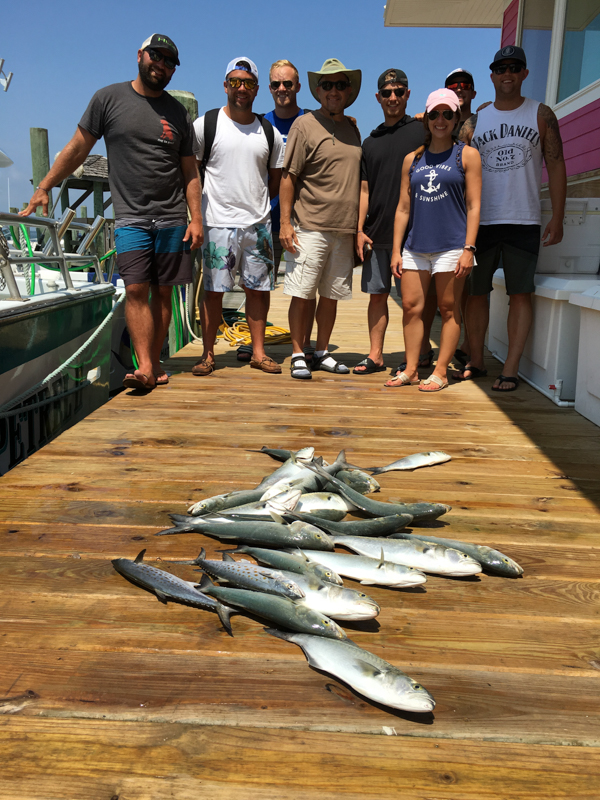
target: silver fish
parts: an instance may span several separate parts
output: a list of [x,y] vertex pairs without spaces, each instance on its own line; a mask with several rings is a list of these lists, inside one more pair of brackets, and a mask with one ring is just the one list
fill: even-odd
[[298,513],[308,513],[314,516],[338,521],[344,518],[348,512],[356,510],[356,506],[341,496],[332,492],[314,492],[301,495],[296,505],[291,510]]
[[211,577],[220,581],[225,581],[238,588],[264,592],[283,596],[293,600],[299,600],[305,597],[305,593],[294,579],[294,573],[280,571],[259,566],[247,560],[236,561],[231,555],[224,553],[222,561],[210,560],[200,557],[193,562]]
[[312,524],[330,534],[365,536],[388,536],[403,529],[412,522],[413,517],[409,514],[402,514],[363,520],[333,521],[324,519],[311,514],[298,513],[296,509],[292,511],[286,511],[282,516],[287,519],[299,519]]
[[242,490],[230,492],[226,494],[217,495],[197,502],[188,508],[188,514],[193,515],[204,515],[210,513],[215,513],[233,507],[249,503],[259,502],[262,497],[262,491],[254,489],[252,490]]
[[337,478],[361,494],[365,494],[374,493],[380,491],[380,484],[371,476],[359,469],[343,469],[336,473]]
[[307,469],[306,464],[311,462],[314,456],[314,448],[306,447],[294,454],[280,467],[270,475],[264,478],[256,488],[265,491],[273,485],[283,480],[289,480],[301,477],[306,473]]
[[464,576],[477,574],[482,571],[481,564],[466,554],[452,548],[431,544],[417,540],[344,536],[332,536],[334,543],[343,545],[358,553],[374,558],[380,558],[382,553],[385,560],[394,563],[413,567],[427,573],[453,576]]
[[196,589],[197,582],[186,581],[176,576],[145,563],[142,561],[147,550],[143,549],[133,561],[122,557],[111,561],[116,571],[135,584],[153,592],[159,601],[166,604],[170,600],[200,608],[217,612],[228,633],[233,636],[229,620],[232,610],[222,606],[220,602]]
[[272,497],[266,500],[262,500],[232,507],[225,509],[218,513],[224,516],[242,516],[246,518],[250,518],[263,519],[267,521],[271,521],[271,503],[276,501],[279,507],[291,510],[295,509],[303,492],[299,489],[291,488],[286,491],[278,492]]
[[309,524],[297,521],[289,525],[259,520],[233,520],[229,522],[218,522],[208,521],[203,517],[172,515],[171,519],[175,522],[175,527],[155,533],[157,536],[178,534],[188,532],[199,533],[225,540],[234,540],[257,546],[281,548],[294,547],[304,547],[333,550],[334,546],[330,537],[324,532]]
[[401,471],[412,470],[423,467],[444,463],[451,460],[451,456],[443,451],[433,451],[413,454],[398,460],[383,467],[372,467],[367,469],[374,475],[376,475],[391,471]]
[[470,556],[481,564],[484,571],[493,573],[507,577],[518,577],[523,574],[523,568],[512,559],[499,551],[484,545],[480,545],[432,536],[412,533],[414,534],[403,534],[401,538],[414,538],[453,548]]
[[331,568],[341,575],[358,581],[364,585],[378,585],[396,588],[402,588],[416,586],[426,582],[426,575],[417,569],[386,561],[382,556],[378,559],[365,556],[360,556],[334,552],[309,551],[303,550],[303,554],[310,559]]
[[[372,500],[355,491],[334,476],[328,476],[329,483],[346,499],[370,516],[377,517],[407,513],[413,515],[413,525],[437,518],[451,509],[448,505],[436,503],[419,503],[395,504]],[[328,474],[317,464],[313,462],[309,467],[324,477]]]
[[431,712],[435,706],[435,700],[425,688],[395,667],[372,653],[361,648],[349,639],[340,641],[299,633],[290,633],[274,629],[267,629],[267,632],[279,638],[296,644],[302,648],[310,666],[328,673],[343,681],[365,697],[389,707],[414,712]]
[[328,637],[336,639],[345,639],[346,635],[342,628],[330,618],[305,606],[286,598],[259,592],[223,587],[212,584],[208,576],[204,575],[200,585],[202,591],[215,597],[223,603],[230,604],[269,620],[290,630],[313,634],[319,637]]
[[286,570],[293,573],[314,575],[321,580],[342,586],[342,578],[329,568],[310,560],[300,551],[295,555],[282,550],[263,549],[240,544],[235,550],[226,551],[230,553],[241,553],[253,556],[256,560],[280,570]]
[[374,618],[380,613],[380,607],[374,600],[363,593],[353,589],[341,587],[318,579],[313,575],[300,575],[283,570],[282,574],[291,580],[295,577],[297,585],[304,592],[304,597],[296,602],[337,620],[365,620]]

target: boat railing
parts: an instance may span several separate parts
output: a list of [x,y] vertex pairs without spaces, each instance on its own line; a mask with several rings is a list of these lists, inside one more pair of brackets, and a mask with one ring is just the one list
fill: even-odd
[[[21,295],[11,265],[26,265],[41,264],[56,265],[68,290],[78,291],[74,285],[69,271],[71,265],[93,267],[98,283],[106,283],[98,256],[87,252],[104,226],[105,219],[98,215],[91,225],[74,219],[76,211],[68,207],[59,220],[44,217],[32,216],[25,217],[17,214],[0,212],[0,227],[5,226],[24,225],[28,227],[43,228],[48,231],[48,240],[41,251],[37,251],[30,255],[15,256],[0,249],[0,273],[5,281],[11,300],[28,301],[30,297]],[[68,229],[80,232],[83,236],[76,253],[64,253],[60,240]]]

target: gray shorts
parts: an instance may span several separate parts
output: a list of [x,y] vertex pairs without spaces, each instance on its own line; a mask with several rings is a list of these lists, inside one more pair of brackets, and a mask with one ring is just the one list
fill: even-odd
[[362,293],[375,294],[389,294],[391,290],[391,257],[392,253],[391,249],[373,249],[367,254],[362,267],[361,286]]

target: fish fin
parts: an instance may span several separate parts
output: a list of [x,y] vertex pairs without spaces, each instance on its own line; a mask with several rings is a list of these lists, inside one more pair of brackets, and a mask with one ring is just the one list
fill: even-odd
[[137,555],[134,561],[134,563],[142,563],[143,561],[144,556],[146,552],[146,548],[145,548]]
[[222,624],[225,629],[229,635],[233,637],[233,634],[230,619],[231,614],[234,613],[234,610],[220,603],[217,603],[217,613]]
[[244,545],[240,545],[234,549],[228,550],[216,550],[216,552],[224,554],[239,553],[244,553],[247,551],[243,548],[247,547]]
[[284,519],[278,511],[271,507],[269,507],[268,511],[274,522],[281,524],[284,524]]
[[296,635],[295,633],[280,630],[276,628],[264,628],[263,630],[267,633],[277,638],[287,641],[293,642]]
[[[183,523],[191,521],[190,520],[190,515],[168,514],[169,518],[174,522],[179,523]],[[193,519],[192,521],[197,521]]]
[[225,562],[232,562],[236,563],[236,560],[227,552],[223,552],[222,550],[222,560]]
[[176,526],[171,528],[165,529],[154,534],[156,536],[160,536],[177,534],[186,532],[185,528],[180,526]]
[[381,553],[379,562],[377,568],[378,569],[382,568],[384,564],[385,560],[384,555],[384,550],[382,546],[381,549]]
[[372,474],[370,475],[376,475],[381,474],[386,471],[384,467],[368,467],[364,469]]
[[157,598],[161,603],[166,604],[167,604],[168,597],[164,593],[157,589],[154,589]]
[[195,587],[204,593],[208,594],[210,590],[214,585],[214,584],[206,574],[203,574],[200,583]]
[[377,585],[374,581],[368,580],[363,580],[359,582],[362,585]]
[[359,671],[366,677],[370,677],[375,678],[380,677],[385,673],[373,665],[361,659],[357,659],[353,662],[352,666]]

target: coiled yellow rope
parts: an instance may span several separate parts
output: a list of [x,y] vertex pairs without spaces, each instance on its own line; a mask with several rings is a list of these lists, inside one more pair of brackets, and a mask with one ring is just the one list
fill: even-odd
[[[229,326],[224,319],[222,325],[218,328],[217,338],[223,339],[230,342],[230,347],[238,347],[241,345],[251,345],[250,329],[246,321],[239,321]],[[267,323],[265,334],[265,344],[272,344],[287,343],[291,342],[290,330]]]

